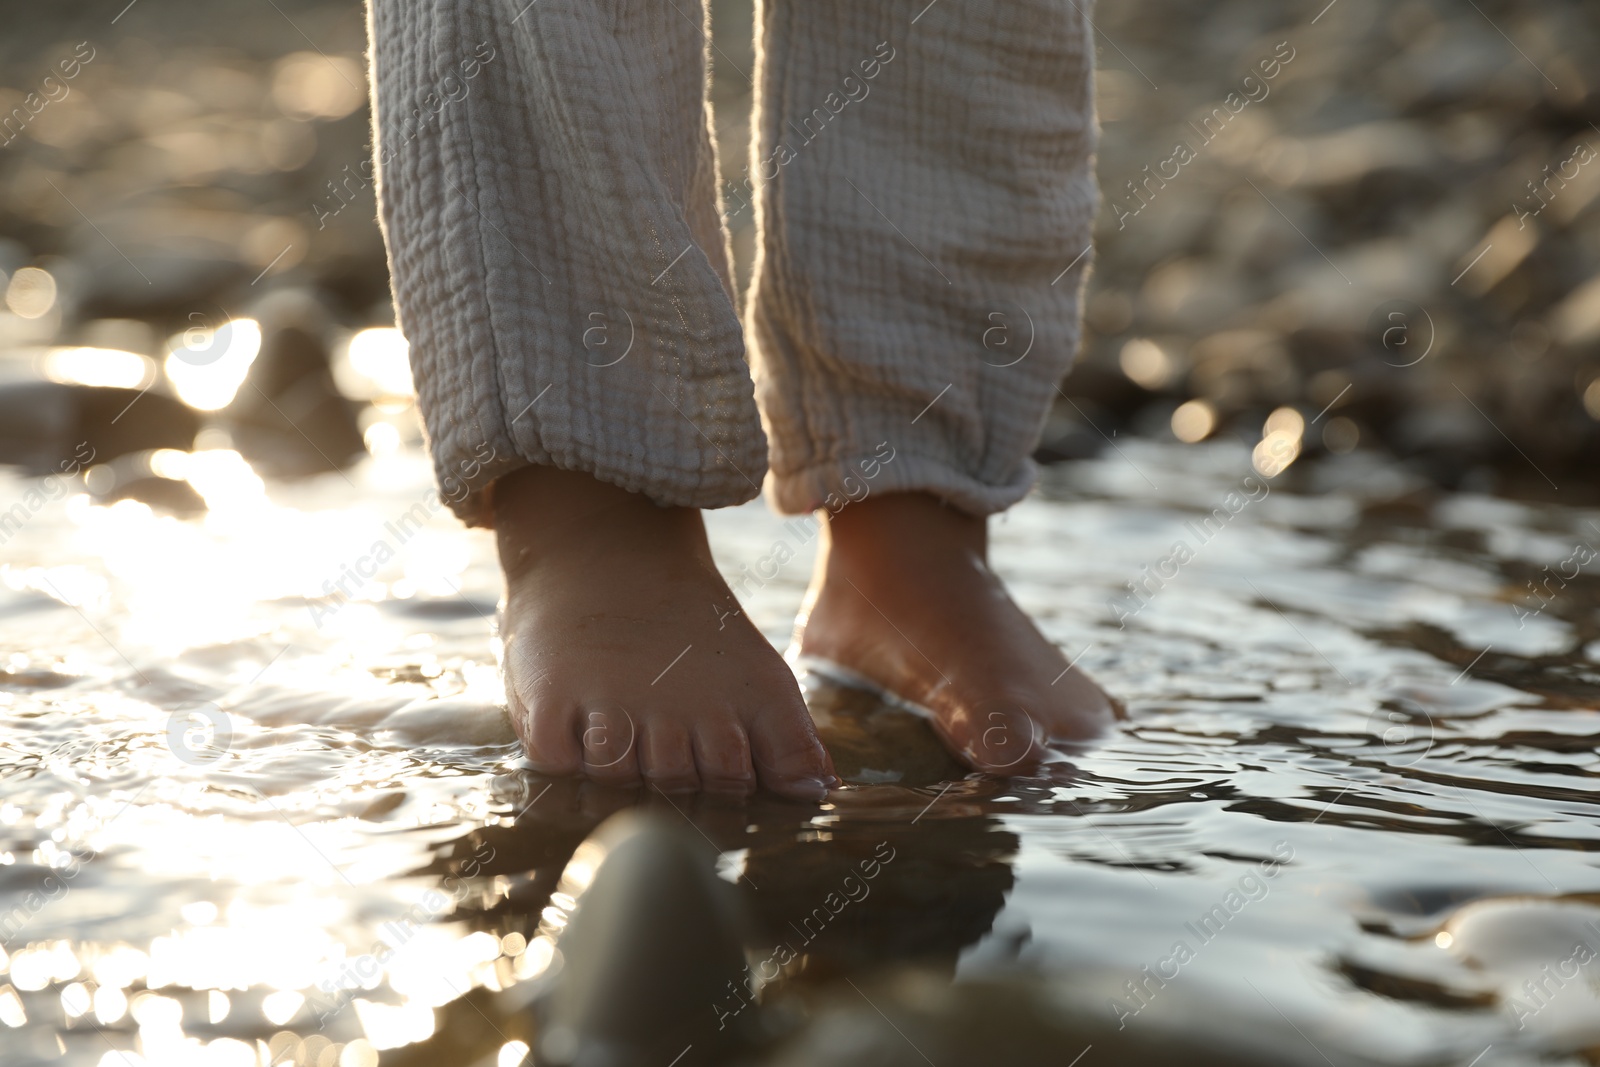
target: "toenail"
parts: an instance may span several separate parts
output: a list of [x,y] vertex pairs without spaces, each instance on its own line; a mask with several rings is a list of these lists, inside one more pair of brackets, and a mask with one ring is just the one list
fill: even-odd
[[830,789],[840,784],[837,778],[824,779],[809,777],[791,779],[789,784],[793,787],[795,792],[800,793],[817,800],[825,799]]

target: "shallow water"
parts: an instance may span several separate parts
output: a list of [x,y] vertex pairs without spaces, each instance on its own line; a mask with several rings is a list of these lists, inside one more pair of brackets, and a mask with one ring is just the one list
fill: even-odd
[[[508,1034],[459,1003],[540,975],[569,900],[550,896],[575,845],[609,812],[640,803],[690,820],[717,845],[759,924],[752,955],[786,942],[805,955],[798,986],[908,962],[961,981],[1021,977],[1131,1028],[1200,1012],[1217,1028],[1283,1029],[1287,1059],[1351,1054],[1389,1063],[1600,1063],[1600,944],[1600,757],[1600,584],[1574,563],[1600,542],[1600,512],[1430,491],[1361,453],[1278,479],[1262,492],[1245,449],[1227,442],[1187,448],[1129,441],[1103,459],[1048,471],[1042,490],[995,526],[997,567],[1052,637],[1131,707],[1125,729],[1022,780],[955,777],[919,725],[882,710],[829,726],[841,768],[856,782],[824,806],[649,796],[539,780],[524,771],[501,712],[491,630],[498,585],[490,540],[430,511],[426,465],[411,451],[299,486],[260,484],[228,453],[201,454],[188,474],[212,507],[202,521],[165,518],[134,502],[95,508],[83,496],[45,502],[5,548],[0,587],[0,1043],[8,1063],[308,1063],[449,1062],[446,1031],[477,1025],[492,1047]],[[810,523],[783,523],[756,504],[710,517],[717,556],[767,634],[782,643],[808,573]],[[870,893],[818,930],[805,920],[855,863],[885,841],[895,853]],[[864,703],[811,683],[820,710]],[[5,478],[0,502],[22,500],[31,483]],[[344,578],[385,558],[373,583]]]

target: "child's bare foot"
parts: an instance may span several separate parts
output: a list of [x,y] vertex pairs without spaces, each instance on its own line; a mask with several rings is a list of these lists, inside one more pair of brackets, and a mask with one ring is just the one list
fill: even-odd
[[645,781],[668,791],[702,788],[747,791],[759,784],[789,796],[818,800],[837,782],[789,667],[742,613],[713,563],[700,514],[695,509],[659,507],[646,498],[577,473],[535,466],[506,475],[494,487],[495,523],[507,594],[503,623],[506,687],[512,721],[536,770],[553,775],[583,775],[608,785]]
[[1100,731],[1120,714],[1114,701],[1043,636],[986,565],[986,521],[946,507],[927,493],[900,493],[872,497],[849,505],[827,520],[812,584],[796,625],[798,653],[832,661],[896,696],[931,710],[937,728],[953,752],[979,771],[1021,770],[1041,759],[1046,743],[1086,738]]

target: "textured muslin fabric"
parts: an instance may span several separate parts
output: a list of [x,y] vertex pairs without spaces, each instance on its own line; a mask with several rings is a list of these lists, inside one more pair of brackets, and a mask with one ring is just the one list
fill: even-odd
[[583,471],[666,504],[715,508],[755,497],[765,470],[765,452],[727,267],[726,240],[717,209],[716,172],[705,104],[705,29],[673,6],[648,0],[375,0],[369,8],[379,200],[399,324],[410,343],[413,375],[437,473],[457,513],[473,524],[488,523],[484,490],[496,477],[530,463]]
[[[1073,0],[995,0],[981,4],[920,0],[760,0],[757,130],[751,166],[757,177],[760,244],[747,315],[758,395],[771,447],[768,496],[782,512],[802,512],[869,491],[926,490],[975,515],[1000,511],[1025,496],[1037,473],[1030,458],[1056,389],[1077,348],[1080,299],[1098,196],[1093,171],[1092,41],[1084,9]],[[891,463],[873,463],[883,442],[894,450]]]
[[380,208],[400,326],[406,335],[433,460],[453,507],[471,524],[488,522],[485,491],[496,477],[530,463],[583,471],[666,504],[717,508],[751,499],[762,483],[778,508],[797,513],[870,492],[926,490],[975,515],[1000,511],[1025,495],[1036,473],[1029,458],[1057,382],[1073,356],[1094,211],[1092,49],[1085,12],[1072,0],[996,0],[978,7],[934,0],[759,0],[756,131],[749,168],[728,186],[756,201],[759,252],[743,335],[733,301],[704,93],[707,34],[700,0],[373,0],[369,9]]

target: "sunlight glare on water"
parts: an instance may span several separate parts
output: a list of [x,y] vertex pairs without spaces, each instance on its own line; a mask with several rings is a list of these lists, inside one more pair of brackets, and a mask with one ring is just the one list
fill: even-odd
[[[886,959],[938,960],[959,980],[1025,974],[1129,1021],[1204,1002],[1240,1021],[1290,1019],[1312,1042],[1396,1063],[1486,1053],[1482,1066],[1560,1056],[1600,1044],[1600,999],[1575,946],[1600,946],[1596,586],[1584,575],[1559,603],[1529,600],[1526,578],[1597,538],[1591,512],[1429,490],[1356,454],[1264,482],[1249,452],[1229,442],[1182,447],[1128,442],[1125,455],[1048,472],[1042,491],[995,525],[997,567],[1053,638],[1131,706],[1127,727],[1029,779],[944,781],[904,771],[932,742],[835,752],[854,783],[826,807],[684,798],[676,803],[731,859],[771,937],[815,904],[852,848],[890,839],[899,855],[862,909],[867,934],[822,937],[805,947],[814,964],[854,973]],[[426,458],[399,446],[350,473],[291,485],[262,481],[233,450],[160,456],[163,472],[193,484],[211,510],[185,521],[130,500],[99,507],[80,495],[52,504],[9,542],[0,575],[0,770],[7,784],[0,816],[0,1012],[9,1063],[371,1065],[441,1034],[469,989],[508,990],[560,964],[556,937],[600,857],[574,848],[606,814],[639,798],[531,776],[503,714],[492,634],[499,579],[488,534],[461,529],[431,493]],[[815,540],[753,505],[709,516],[720,565],[735,581],[785,541],[793,551],[774,579],[745,583],[751,615],[781,643],[803,588]],[[487,1034],[500,1064],[519,1063],[527,1044]],[[1229,492],[1257,486],[1241,508],[1216,510]]]

